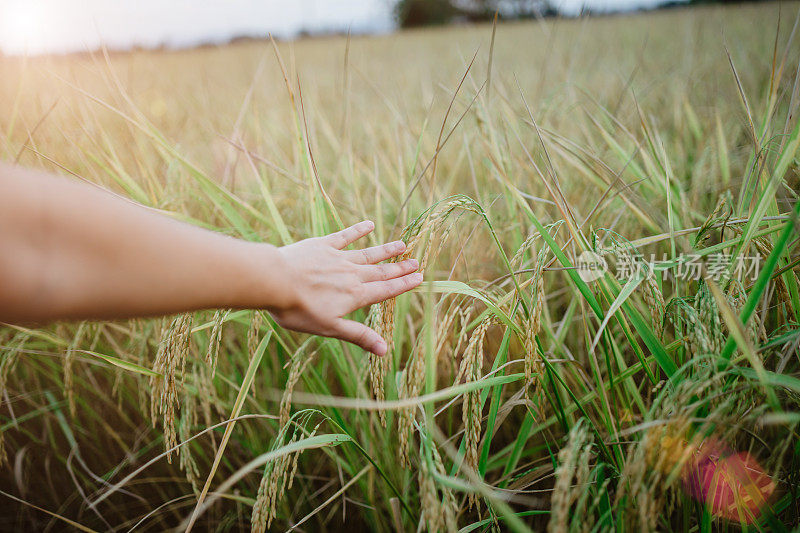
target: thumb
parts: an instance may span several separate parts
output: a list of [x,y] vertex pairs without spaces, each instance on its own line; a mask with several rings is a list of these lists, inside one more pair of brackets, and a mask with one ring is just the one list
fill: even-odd
[[379,356],[385,355],[388,350],[388,346],[382,337],[376,332],[362,323],[346,319],[339,319],[336,323],[332,336],[359,346],[365,350],[373,353]]

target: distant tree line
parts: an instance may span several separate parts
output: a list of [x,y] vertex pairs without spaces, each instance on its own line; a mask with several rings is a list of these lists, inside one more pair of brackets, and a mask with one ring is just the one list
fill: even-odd
[[548,0],[399,0],[395,6],[395,15],[401,27],[413,27],[443,24],[459,21],[479,22],[491,20],[497,11],[502,18],[508,19],[536,17],[554,15],[556,11]]
[[[558,12],[551,0],[398,0],[395,5],[395,17],[401,27],[414,27],[445,24],[461,21],[476,22],[492,20],[496,11],[504,19],[513,19],[555,16]],[[718,3],[727,4],[765,1],[766,0],[664,0],[660,7],[675,7],[693,5]],[[589,8],[583,11],[587,14],[592,12]]]

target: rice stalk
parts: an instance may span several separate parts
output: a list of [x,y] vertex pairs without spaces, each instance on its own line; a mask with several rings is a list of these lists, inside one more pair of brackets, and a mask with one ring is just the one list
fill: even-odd
[[[10,374],[16,365],[19,353],[24,346],[29,337],[27,333],[20,333],[10,338],[8,346],[0,347],[0,404],[7,396],[7,389],[8,379]],[[0,429],[0,468],[8,462],[8,453],[5,446],[4,430]],[[0,340],[5,340],[1,336]]]
[[263,323],[263,314],[259,311],[253,311],[251,320],[247,335],[247,348],[249,356],[252,360],[253,355],[254,355],[260,341],[260,337],[259,336],[261,327]]
[[[464,441],[465,445],[465,452],[462,466],[476,472],[478,468],[478,445],[480,440],[482,419],[480,403],[480,393],[477,389],[465,394],[462,403],[462,422],[465,429]],[[459,376],[464,375],[466,384],[481,379],[484,354],[484,340],[488,329],[494,320],[494,315],[489,315],[479,323],[473,332],[464,353],[459,371]],[[468,497],[469,507],[478,505],[478,495],[471,492]]]
[[[291,489],[297,469],[298,461],[301,451],[282,455],[266,464],[251,515],[251,531],[255,533],[263,533],[269,529],[276,516],[278,503],[286,490]],[[296,442],[302,435],[303,421],[291,421],[282,428],[277,438],[273,449]],[[319,428],[319,424],[309,433],[308,437],[313,437]],[[308,419],[309,413],[301,413],[304,420]]]
[[[439,476],[447,476],[439,451],[432,441],[420,441],[420,464],[418,475],[421,509],[419,529],[426,525],[429,532],[445,531],[452,533],[458,531],[456,518],[458,510],[458,506],[452,490],[446,486],[437,484],[432,472],[433,469]],[[425,456],[427,448],[430,447],[430,460]]]
[[72,367],[75,359],[78,347],[83,340],[84,334],[88,326],[87,322],[82,322],[79,326],[65,354],[63,366],[64,382],[65,395],[67,399],[69,412],[73,419],[76,414],[76,408],[74,390],[74,379]]
[[282,396],[279,409],[280,416],[278,425],[282,428],[286,427],[289,421],[292,401],[292,394],[297,383],[305,370],[314,359],[318,351],[314,351],[306,356],[301,351],[293,358],[283,395]]
[[212,318],[212,326],[205,358],[206,364],[210,366],[212,379],[215,375],[221,343],[222,331],[222,326],[231,310],[216,310]]
[[541,318],[545,303],[545,293],[543,272],[544,262],[544,247],[539,255],[536,269],[533,275],[533,282],[534,290],[533,305],[529,317],[526,321],[524,344],[524,370],[526,378],[526,395],[529,400],[536,397],[538,389],[539,378],[543,370],[543,363],[538,352],[536,340],[541,329]]
[[418,474],[418,479],[420,495],[420,504],[422,510],[420,516],[420,526],[425,523],[429,532],[438,532],[443,530],[443,515],[442,502],[440,501],[434,480],[429,470],[428,462],[423,457],[424,451],[420,450],[421,459]]
[[187,481],[190,483],[195,494],[200,494],[200,489],[198,482],[199,470],[196,462],[192,454],[190,445],[187,441],[192,435],[192,431],[197,425],[197,401],[195,395],[186,392],[184,395],[184,402],[178,426],[178,438],[183,445],[178,450],[180,469],[184,471]]
[[[582,492],[586,490],[589,477],[591,452],[593,443],[588,431],[583,423],[579,422],[573,426],[566,439],[566,443],[558,453],[558,466],[555,472],[555,485],[553,489],[551,500],[551,512],[547,527],[548,533],[565,533],[569,531],[573,516],[570,511]],[[579,520],[585,520],[586,516],[581,516]]]
[[[153,368],[158,375],[150,378],[151,401],[150,416],[154,428],[159,414],[162,418],[165,446],[168,451],[177,445],[175,426],[176,410],[179,406],[179,401],[183,380],[183,375],[189,350],[191,327],[193,314],[183,314],[174,318],[165,331],[162,338]],[[168,462],[171,462],[171,451],[167,455]]]
[[[387,342],[387,352],[383,357],[370,353],[368,357],[368,364],[371,389],[374,398],[379,401],[385,401],[385,381],[389,366],[391,354],[393,348],[395,299],[390,299],[372,306],[368,323]],[[386,428],[386,414],[382,411],[378,412],[382,426]]]

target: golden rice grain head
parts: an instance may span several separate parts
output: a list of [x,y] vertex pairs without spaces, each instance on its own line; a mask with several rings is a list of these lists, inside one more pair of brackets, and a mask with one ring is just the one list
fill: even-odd
[[523,242],[512,257],[509,262],[514,268],[519,268],[524,259],[525,253],[532,245],[535,240],[541,235],[537,232],[532,232]]
[[663,294],[655,279],[654,273],[649,270],[644,280],[640,287],[643,299],[649,311],[651,320],[651,324],[656,337],[661,338],[663,334],[663,323],[665,306]]
[[725,339],[724,333],[725,325],[723,321],[716,301],[706,283],[701,284],[695,296],[695,306],[699,323],[702,324],[702,330],[697,334],[706,336],[702,341],[704,345],[703,347],[706,353],[718,354],[722,349]]
[[[425,355],[423,352],[423,342],[420,340],[414,348],[406,367],[401,375],[401,385],[399,393],[402,393],[402,398],[413,398],[420,394],[421,386],[425,380]],[[401,465],[409,465],[408,458],[409,443],[412,432],[413,422],[415,418],[416,408],[412,406],[401,410],[398,417],[399,446],[398,449]]]
[[[442,493],[442,507],[444,519],[445,529],[448,533],[454,533],[458,531],[457,522],[458,505],[452,489],[441,484],[440,489]],[[432,445],[431,447],[433,460],[436,470],[442,477],[447,475],[441,456],[436,446]]]
[[[176,409],[179,402],[179,384],[182,384],[186,360],[188,355],[192,320],[192,314],[183,314],[173,319],[163,335],[156,358],[153,369],[158,375],[150,378],[151,398],[151,418],[155,427],[158,413],[162,416],[165,446],[168,451],[177,444],[175,427]],[[171,451],[167,456],[168,462],[171,462]]]
[[540,374],[542,370],[542,362],[538,354],[536,343],[536,339],[541,328],[541,318],[545,303],[543,274],[540,262],[540,266],[535,274],[534,284],[535,290],[534,300],[529,319],[526,321],[524,349],[525,347],[524,360],[526,382],[529,387],[532,385],[534,373]]
[[573,479],[578,468],[581,457],[586,453],[585,448],[589,447],[589,436],[584,424],[579,422],[570,429],[565,446],[558,452],[558,466],[555,472],[555,483],[551,498],[551,511],[547,529],[549,533],[560,533],[569,531],[570,521],[570,509],[578,494],[573,484]]
[[[263,532],[269,529],[277,513],[277,505],[285,490],[291,489],[298,465],[298,461],[301,451],[293,453],[283,454],[265,465],[264,473],[261,481],[251,516],[251,531]],[[294,424],[288,424],[279,431],[274,450],[281,446],[287,446],[298,440],[300,436],[300,430],[295,428]],[[317,432],[319,425],[310,432],[309,437],[313,437]]]
[[[728,290],[725,294],[726,300],[737,315],[740,315],[747,298],[747,294],[741,282],[737,280],[732,280]],[[762,316],[757,310],[751,316],[745,327],[751,338],[754,342],[759,339],[763,342],[767,341],[768,337]]]
[[[298,467],[298,462],[302,451],[296,451],[292,456],[291,467],[288,473],[287,480],[288,478],[288,484],[287,489],[291,489],[295,478]],[[314,437],[317,434],[318,426],[317,427],[309,433],[308,438]]]
[[212,409],[220,409],[217,405],[222,403],[218,398],[215,387],[208,368],[205,364],[197,364],[193,366],[193,382],[198,391],[196,399],[195,418],[199,418],[199,414],[202,413],[204,422],[207,426],[212,424]]
[[442,531],[443,521],[443,511],[441,502],[439,499],[434,480],[429,468],[428,463],[424,456],[424,452],[420,449],[420,467],[418,471],[418,479],[420,495],[420,500],[422,511],[420,517],[420,526],[427,525],[427,528],[430,533],[437,533]]
[[585,444],[578,459],[575,475],[574,496],[571,496],[576,502],[571,513],[571,529],[590,533],[594,524],[594,513],[587,513],[586,508],[590,494],[590,486],[592,444]]
[[[417,220],[404,230],[403,237],[406,244],[406,251],[397,260],[399,261],[413,256],[420,255],[419,263],[419,271],[423,272],[425,267],[428,263],[429,257],[432,250],[431,241],[438,232],[444,231],[441,241],[446,238],[448,231],[444,224],[452,213],[457,209],[483,214],[481,207],[469,197],[459,196],[440,203],[426,213],[422,218]],[[420,254],[419,249],[422,243],[427,244]]]
[[260,339],[260,330],[263,323],[263,314],[259,311],[254,311],[251,320],[247,336],[247,346],[250,359],[252,359],[258,346]]
[[270,461],[265,467],[264,473],[260,482],[256,498],[251,515],[251,533],[265,533],[267,529],[267,525],[269,518],[269,511],[271,503],[269,491],[269,487],[271,480],[271,471],[274,467],[275,463]]
[[482,371],[483,355],[483,342],[489,326],[494,320],[493,315],[487,315],[473,331],[463,355],[456,378],[456,384],[466,377],[466,382],[478,380]]
[[[385,381],[389,366],[390,355],[393,347],[395,299],[390,299],[372,306],[368,323],[387,342],[387,352],[383,357],[370,353],[368,356],[370,381],[372,393],[376,400],[385,401]],[[381,424],[386,428],[386,415],[382,409],[379,413]]]
[[315,351],[306,356],[302,352],[297,354],[293,359],[290,370],[285,389],[281,399],[279,411],[280,415],[280,421],[279,426],[283,428],[288,424],[290,416],[293,390],[303,373],[315,356],[317,352]]
[[447,375],[452,369],[453,362],[452,357],[454,346],[453,330],[455,322],[459,315],[459,307],[457,306],[453,309],[451,309],[444,313],[440,320],[437,314],[437,328],[435,336],[434,355],[436,361],[437,367],[442,369],[443,375]]
[[712,212],[704,221],[697,233],[697,237],[695,240],[695,245],[706,240],[711,236],[711,232],[709,231],[720,216],[721,213],[727,202],[726,197],[725,196],[721,196]]
[[[478,446],[480,438],[482,418],[480,404],[480,392],[476,390],[465,393],[462,404],[462,420],[465,430],[465,452],[463,466],[477,473],[478,467]],[[465,351],[462,363],[467,383],[478,381],[482,376],[482,372],[484,341],[488,328],[494,320],[493,315],[489,315],[475,328]],[[472,492],[468,498],[470,507],[478,505],[478,495]]]
[[192,429],[197,426],[197,420],[196,399],[195,395],[186,393],[184,397],[184,402],[181,416],[178,428],[178,437],[183,445],[178,449],[179,461],[179,467],[184,471],[187,481],[190,483],[195,494],[199,494],[198,478],[199,472],[196,462],[192,454],[188,441],[192,436]]
[[222,327],[225,320],[230,312],[230,310],[216,310],[212,318],[212,326],[205,358],[205,363],[211,367],[211,378],[215,375],[216,368],[220,349],[222,333]]
[[687,343],[690,350],[693,354],[710,354],[714,352],[714,342],[707,326],[700,319],[698,311],[691,306],[683,310],[683,315],[686,326],[687,338]]
[[[404,408],[399,411],[397,415],[398,433],[398,458],[402,467],[406,467],[410,465],[409,456],[411,434],[413,425],[414,415],[413,408]],[[400,385],[398,389],[398,399],[404,399],[409,397],[407,389],[407,368],[401,372],[400,381]]]

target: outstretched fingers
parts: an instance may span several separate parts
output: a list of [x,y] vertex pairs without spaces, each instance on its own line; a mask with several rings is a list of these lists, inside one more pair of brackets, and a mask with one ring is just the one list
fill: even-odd
[[370,305],[376,303],[392,298],[396,297],[419,286],[423,278],[421,273],[413,273],[385,281],[377,281],[364,284],[364,299],[362,306]]
[[333,247],[341,250],[350,244],[370,233],[375,228],[373,221],[365,220],[345,229],[328,235],[322,238],[325,240]]
[[374,264],[397,256],[401,254],[406,250],[406,245],[402,240],[381,245],[363,249],[349,251],[345,252],[351,261],[358,264]]
[[419,262],[415,259],[409,259],[396,263],[388,263],[377,265],[366,265],[358,267],[361,279],[365,282],[369,282],[386,281],[401,277],[414,272],[419,268]]
[[346,319],[339,319],[336,323],[334,332],[332,336],[354,344],[376,355],[381,356],[385,355],[388,349],[387,345],[384,339],[376,332],[362,323]]

